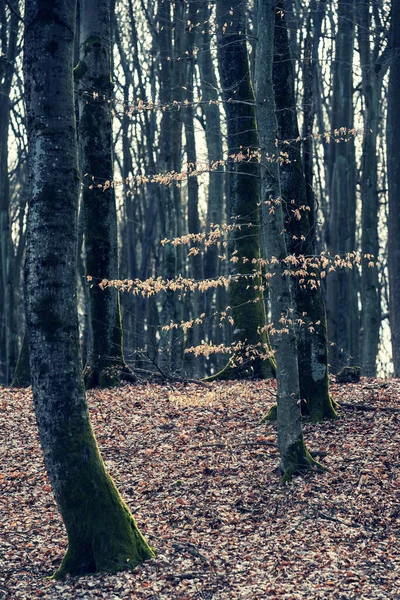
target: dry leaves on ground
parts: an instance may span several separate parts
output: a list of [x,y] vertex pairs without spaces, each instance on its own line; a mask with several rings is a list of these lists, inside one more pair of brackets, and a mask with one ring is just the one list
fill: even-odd
[[332,386],[335,400],[350,403],[366,403],[378,409],[367,411],[340,409],[340,421],[303,426],[309,450],[322,454],[321,460],[331,471],[296,478],[290,484],[281,485],[276,470],[278,459],[275,424],[257,425],[273,401],[274,382],[247,382],[217,383],[209,390],[193,385],[138,385],[88,393],[88,402],[95,431],[105,462],[147,539],[158,551],[157,558],[130,572],[110,576],[104,574],[57,582],[44,579],[58,566],[66,547],[66,537],[48,482],[39,445],[30,391],[0,389],[0,598],[15,599],[170,599],[277,599],[318,598],[351,599],[399,598],[400,488],[399,468],[400,413],[381,409],[399,406],[400,381],[363,380],[357,385]]

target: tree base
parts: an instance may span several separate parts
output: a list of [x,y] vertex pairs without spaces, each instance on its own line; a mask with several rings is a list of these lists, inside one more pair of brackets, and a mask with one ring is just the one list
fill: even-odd
[[[325,420],[336,420],[339,418],[335,408],[339,408],[336,402],[330,397],[329,403],[325,403],[322,410],[318,407],[311,407],[311,411],[309,405],[305,402],[301,402],[301,416],[304,417],[310,418],[312,423],[319,423]],[[260,420],[258,424],[260,425],[268,421],[273,422],[277,421],[277,406],[275,403],[269,410]]]
[[[95,485],[85,490],[76,481],[76,494],[74,489],[69,490],[70,498],[75,499],[81,493],[79,504],[79,514],[74,504],[61,507],[61,511],[68,535],[68,549],[62,561],[61,565],[52,578],[61,579],[67,575],[76,576],[101,572],[113,573],[134,568],[146,560],[155,557],[155,551],[147,542],[138,528],[135,520],[119,493],[112,479],[101,469]],[[87,500],[87,504],[82,505],[82,498],[91,493],[90,489],[97,489],[97,496],[93,497],[91,501]]]
[[292,445],[288,452],[286,454],[284,461],[284,466],[281,465],[280,470],[282,474],[281,481],[283,483],[290,481],[295,474],[302,474],[308,471],[314,471],[321,472],[326,471],[326,468],[322,466],[319,462],[313,459],[306,446],[303,440],[300,440]]
[[335,409],[337,406],[331,395],[328,394],[328,396],[314,401],[309,400],[308,402],[302,401],[301,404],[301,412],[302,416],[310,418],[311,422],[315,423],[319,423],[325,420],[338,420],[338,415]]
[[128,381],[132,383],[136,382],[137,378],[131,369],[124,363],[117,362],[114,364],[108,364],[103,367],[92,367],[88,364],[85,368],[83,374],[85,386],[86,389],[105,388],[118,387],[121,383],[122,380]]
[[277,421],[277,406],[276,404],[271,407],[266,415],[261,418],[258,424],[260,425],[268,421],[273,422]]
[[22,346],[20,352],[11,385],[12,388],[26,388],[31,385],[31,381],[29,359],[29,355],[28,342],[26,333],[25,333]]
[[124,540],[120,540],[116,543],[106,550],[102,548],[89,547],[85,548],[80,545],[75,546],[68,549],[63,559],[60,567],[50,579],[59,580],[65,578],[66,575],[75,576],[80,576],[103,572],[112,574],[121,571],[130,570],[136,567],[146,560],[155,557],[155,551],[142,538],[139,546],[137,540],[133,543],[129,543]]

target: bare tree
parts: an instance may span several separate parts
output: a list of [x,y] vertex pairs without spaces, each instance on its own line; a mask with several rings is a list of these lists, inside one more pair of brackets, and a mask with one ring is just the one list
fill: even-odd
[[139,532],[132,516],[104,466],[90,422],[87,408],[80,360],[76,290],[77,260],[77,217],[79,182],[72,68],[76,5],[74,0],[55,0],[50,7],[47,0],[25,2],[25,36],[24,67],[28,128],[30,197],[29,206],[26,268],[26,312],[34,404],[44,458],[51,485],[68,534],[68,550],[55,577],[59,578],[68,573],[75,575],[100,571],[116,571],[129,568],[152,556],[153,552]]

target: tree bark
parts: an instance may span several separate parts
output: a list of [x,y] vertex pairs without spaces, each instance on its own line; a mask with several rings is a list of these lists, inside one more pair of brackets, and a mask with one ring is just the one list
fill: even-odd
[[4,368],[0,374],[4,379],[6,386],[10,383],[16,365],[18,354],[17,320],[16,316],[14,276],[14,248],[12,237],[10,218],[10,192],[8,166],[8,152],[9,138],[8,134],[10,118],[10,96],[17,52],[17,47],[19,20],[14,11],[7,17],[6,2],[0,2],[1,53],[0,60],[0,196],[0,345],[0,363]]
[[[190,174],[197,166],[197,157],[194,112],[193,104],[194,94],[194,74],[195,60],[194,53],[195,31],[192,26],[197,20],[197,3],[193,1],[189,3],[186,20],[189,24],[186,28],[186,37],[185,94],[184,94],[187,105],[183,110],[183,120],[185,133],[186,151],[186,157],[188,165],[188,176],[187,180],[188,192],[188,203],[187,214],[188,232],[193,235],[201,232],[199,209],[199,186],[197,177]],[[196,280],[204,280],[203,253],[199,253],[191,256],[190,265],[192,277]],[[199,318],[205,312],[205,293],[197,291],[191,294],[192,298],[193,319]],[[192,376],[201,377],[204,372],[205,363],[204,357],[200,355],[193,360],[189,359],[190,370]],[[194,326],[192,330],[192,346],[199,346],[205,335],[203,322]]]
[[[338,22],[336,35],[331,118],[331,130],[345,128],[343,136],[349,138],[348,142],[330,143],[329,153],[328,178],[330,206],[328,250],[334,255],[339,254],[343,257],[355,251],[356,209],[356,168],[354,138],[346,132],[354,126],[353,93],[353,67],[355,16],[355,0],[338,0]],[[330,274],[327,280],[327,300],[328,334],[333,346],[331,347],[330,362],[334,371],[345,365],[359,361],[359,318],[357,292],[357,274],[355,269],[344,268]]]
[[358,5],[358,34],[360,54],[360,62],[362,70],[362,88],[364,100],[364,133],[361,164],[362,233],[361,238],[362,267],[361,286],[361,300],[362,304],[361,323],[361,370],[363,375],[369,377],[376,377],[380,327],[381,320],[380,293],[377,262],[379,251],[378,224],[378,165],[377,142],[379,111],[379,103],[383,77],[386,72],[385,65],[374,64],[374,57],[377,41],[373,46],[374,52],[370,46],[370,37],[369,32],[371,25],[370,3],[363,2]]
[[[261,166],[262,231],[264,235],[267,258],[270,262],[270,294],[273,334],[271,340],[277,364],[277,403],[278,443],[280,455],[280,467],[284,480],[290,479],[294,473],[309,469],[316,465],[306,448],[301,428],[300,394],[296,337],[293,321],[293,311],[290,281],[284,274],[285,266],[284,260],[287,256],[286,238],[282,233],[284,229],[279,166],[277,160],[272,160],[279,152],[276,147],[278,129],[273,82],[274,35],[276,8],[276,0],[257,0],[257,22],[258,26],[255,71],[257,118],[260,138]],[[271,160],[266,159],[267,154]]]
[[80,60],[74,72],[79,94],[79,122],[80,166],[84,184],[83,192],[84,227],[87,275],[93,278],[89,293],[89,317],[92,332],[88,363],[85,368],[86,387],[107,387],[119,384],[121,373],[127,371],[123,356],[122,330],[118,290],[108,287],[104,290],[98,286],[103,279],[118,279],[118,269],[117,220],[114,187],[103,188],[105,182],[113,180],[113,165],[111,103],[112,96],[110,0],[82,0],[80,4]]
[[[252,274],[252,261],[260,259],[260,239],[258,234],[260,223],[260,168],[257,160],[246,160],[237,162],[232,159],[227,163],[230,171],[229,212],[231,222],[241,227],[232,232],[230,248],[230,257],[235,251],[238,259],[237,263],[232,263],[231,273],[233,280],[229,288],[230,305],[232,309],[235,329],[234,340],[248,346],[257,347],[262,353],[270,348],[267,333],[258,333],[266,324],[265,306],[261,291],[262,280],[258,277],[248,279],[245,275]],[[251,81],[245,34],[245,5],[239,0],[217,0],[218,47],[218,59],[228,138],[228,155],[233,156],[241,152],[245,155],[258,150],[259,144],[256,120],[254,93]],[[249,364],[253,368],[255,377],[270,378],[275,372],[274,361],[266,355],[264,359],[257,356]],[[211,378],[234,378],[238,370],[227,367]]]
[[399,236],[400,226],[400,156],[399,147],[400,115],[400,4],[394,0],[392,0],[391,13],[391,26],[390,41],[392,54],[391,58],[388,91],[387,124],[387,175],[389,198],[389,208],[388,231],[389,240],[388,247],[389,293],[389,304],[394,372],[394,377],[400,377],[400,240]]
[[[209,163],[214,165],[223,158],[223,137],[221,129],[221,117],[219,103],[218,84],[215,65],[211,52],[212,40],[210,29],[211,9],[205,2],[198,1],[199,13],[198,17],[201,27],[196,28],[198,37],[197,42],[199,49],[197,60],[199,69],[201,90],[203,103],[202,109],[205,120],[205,133],[207,148],[207,156]],[[226,212],[225,208],[224,185],[225,176],[222,164],[210,171],[208,187],[206,227],[209,232],[212,224],[220,224],[225,223]],[[219,324],[219,318],[211,316],[213,309],[219,311],[224,310],[229,304],[225,288],[219,287],[216,291],[212,289],[206,292],[205,298],[208,327],[208,338],[213,340],[216,345],[223,343],[223,331]],[[204,254],[204,275],[206,279],[214,279],[223,273],[223,265],[218,257],[219,251],[217,244],[212,244]],[[221,362],[216,354],[208,360],[215,366]]]
[[[311,256],[315,254],[315,223],[313,194],[307,194],[306,180],[304,175],[294,87],[295,81],[286,21],[284,0],[278,0],[275,30],[275,50],[273,76],[279,140],[290,140],[290,144],[284,144],[282,148],[288,155],[289,163],[280,165],[280,175],[281,197],[286,210],[286,218],[285,222],[288,251],[296,256]],[[314,422],[336,417],[329,390],[327,335],[325,307],[322,296],[320,274],[313,267],[306,278],[308,282],[301,284],[297,279],[293,279],[292,292],[297,318],[304,322],[297,330],[300,394],[302,401],[302,412],[309,415]]]
[[25,39],[24,68],[28,131],[30,192],[26,264],[26,319],[34,404],[45,463],[54,494],[68,533],[68,550],[55,577],[105,571],[113,572],[133,567],[154,554],[140,533],[130,512],[105,469],[90,422],[87,408],[80,360],[76,290],[77,262],[77,216],[79,183],[72,69],[73,65],[73,49],[76,6],[74,0],[56,0],[49,5],[48,0],[25,0]]

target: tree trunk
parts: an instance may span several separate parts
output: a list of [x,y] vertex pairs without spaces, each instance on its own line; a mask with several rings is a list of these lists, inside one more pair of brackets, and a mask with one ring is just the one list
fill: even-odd
[[18,359],[12,380],[11,387],[20,388],[18,387],[25,388],[31,386],[31,379],[29,363],[29,355],[28,342],[26,332],[23,338],[23,342],[19,354]]
[[[183,120],[185,133],[186,151],[186,157],[188,165],[188,176],[187,180],[188,194],[188,205],[187,214],[188,232],[193,235],[201,232],[199,209],[199,187],[197,177],[191,175],[191,171],[197,168],[197,158],[193,101],[194,97],[193,91],[194,87],[194,53],[195,31],[190,25],[196,23],[197,15],[197,2],[189,2],[187,17],[189,24],[186,28],[186,45],[185,94],[184,94],[187,105],[183,110]],[[190,265],[191,275],[194,279],[199,281],[204,279],[203,256],[202,251],[190,257]],[[203,292],[198,291],[191,294],[194,319],[201,318],[205,310],[205,296]],[[202,355],[194,358],[190,359],[192,376],[200,377],[204,374],[205,361]],[[192,346],[199,346],[204,338],[204,324],[194,324],[192,331]]]
[[[200,1],[196,3],[199,7],[198,21],[202,24],[201,28],[196,28],[198,37],[197,42],[199,49],[197,58],[200,76],[200,81],[203,104],[202,109],[205,120],[205,133],[207,149],[207,157],[210,164],[215,164],[223,158],[223,138],[221,128],[221,117],[219,104],[218,83],[211,50],[212,38],[210,31],[211,10],[207,3]],[[225,223],[224,169],[222,165],[210,171],[208,187],[206,227],[209,233],[212,224],[220,224]],[[223,343],[223,331],[219,324],[219,317],[212,318],[213,310],[224,310],[229,304],[225,288],[219,287],[216,292],[213,288],[205,293],[206,306],[205,310],[208,324],[208,339],[213,341],[217,345]],[[214,279],[224,272],[218,255],[220,251],[217,244],[212,244],[204,254],[204,278],[209,279]],[[209,358],[209,362],[215,367],[220,362],[218,354]]]
[[[355,251],[356,207],[356,169],[354,139],[346,132],[353,127],[353,66],[355,15],[355,0],[338,0],[338,22],[336,35],[331,120],[331,130],[346,128],[342,137],[348,137],[350,141],[330,144],[328,174],[330,208],[328,250],[334,255],[339,254],[343,257]],[[359,321],[357,291],[357,274],[355,269],[345,268],[331,273],[327,280],[327,300],[328,334],[333,346],[331,347],[330,362],[335,371],[345,365],[359,361]]]
[[257,117],[260,137],[262,196],[262,228],[265,239],[265,246],[268,260],[277,259],[270,267],[270,294],[273,334],[271,338],[277,364],[277,401],[278,443],[280,455],[280,467],[284,480],[290,479],[294,473],[313,468],[315,464],[305,446],[301,428],[300,395],[296,338],[293,322],[293,313],[290,282],[283,273],[286,267],[284,260],[287,256],[287,250],[285,236],[281,234],[284,229],[284,222],[281,197],[279,166],[276,160],[267,161],[266,156],[275,157],[278,153],[275,143],[278,131],[273,82],[274,35],[276,4],[276,0],[257,0],[258,40],[256,50],[255,79],[256,83]]
[[400,377],[400,239],[399,235],[400,229],[400,158],[399,145],[400,117],[400,4],[392,0],[391,17],[391,44],[392,54],[390,64],[390,70],[388,92],[387,125],[387,157],[389,204],[388,235],[389,236],[388,251],[390,325],[391,329],[393,362],[394,366],[394,377]]
[[379,110],[379,104],[383,76],[386,71],[385,67],[378,69],[374,69],[374,59],[370,46],[370,37],[369,30],[371,26],[370,3],[363,2],[358,5],[358,34],[360,53],[360,60],[362,71],[362,88],[364,100],[364,133],[361,164],[362,233],[361,238],[362,267],[361,286],[361,300],[362,304],[361,323],[361,374],[368,377],[376,377],[380,326],[381,321],[380,296],[377,261],[379,252],[378,229],[378,170],[377,137]]
[[10,95],[16,57],[19,21],[14,11],[7,19],[6,2],[0,2],[1,51],[4,56],[0,56],[0,195],[0,332],[0,363],[4,368],[0,374],[4,379],[6,386],[10,383],[17,360],[18,350],[17,326],[15,304],[14,267],[14,254],[10,218],[10,192],[8,168],[8,152],[9,138],[8,133],[10,118]]
[[[307,194],[306,180],[304,176],[294,88],[295,81],[286,21],[284,0],[278,0],[275,31],[275,52],[273,73],[278,129],[278,135],[281,140],[292,140],[282,148],[287,153],[290,163],[280,165],[280,177],[281,195],[287,214],[285,225],[287,234],[288,251],[297,256],[315,255],[314,199],[312,194]],[[320,275],[313,267],[306,278],[310,283],[301,284],[294,278],[292,288],[293,298],[298,318],[304,322],[298,329],[297,337],[300,385],[300,393],[303,413],[309,414],[314,422],[336,417],[329,391],[328,357],[326,319],[325,308],[322,296]]]
[[133,567],[154,554],[137,529],[134,519],[119,494],[102,461],[88,415],[80,361],[76,291],[77,261],[77,217],[79,184],[72,70],[76,4],[73,0],[55,0],[50,6],[46,0],[27,0],[25,6],[25,39],[24,68],[28,126],[30,193],[26,265],[26,320],[35,411],[46,467],[56,500],[67,530],[69,546],[62,564],[55,577],[105,571],[113,572]]
[[[230,159],[228,166],[230,171],[229,208],[231,223],[241,227],[232,232],[229,253],[231,257],[235,251],[238,261],[230,263],[232,279],[229,289],[229,296],[234,322],[234,340],[248,346],[257,348],[262,353],[270,348],[267,333],[258,333],[266,324],[265,308],[261,290],[262,282],[259,276],[253,278],[252,263],[260,258],[260,239],[258,234],[260,223],[260,168],[257,160],[244,160],[240,162]],[[219,0],[217,4],[218,46],[218,59],[222,92],[227,123],[228,151],[229,156],[236,155],[240,152],[244,155],[258,150],[259,144],[256,121],[254,93],[251,82],[245,32],[245,6],[241,1]],[[249,364],[254,369],[254,376],[264,378],[271,377],[275,370],[274,362],[267,354],[263,358],[256,352]],[[238,374],[238,370],[229,366],[211,379],[233,378]]]
[[113,185],[103,190],[104,183],[113,179],[112,124],[110,102],[112,96],[110,6],[110,0],[82,0],[80,4],[80,61],[74,71],[75,78],[79,92],[79,122],[80,166],[84,184],[83,195],[84,224],[87,274],[93,278],[89,295],[89,315],[92,332],[88,363],[85,368],[86,387],[107,387],[119,384],[121,372],[127,371],[123,356],[122,331],[118,291],[110,286],[102,290],[98,285],[104,279],[118,279],[118,269],[117,217]]

